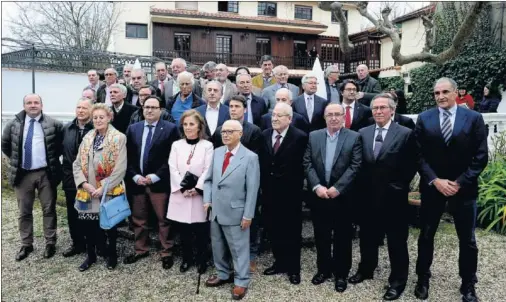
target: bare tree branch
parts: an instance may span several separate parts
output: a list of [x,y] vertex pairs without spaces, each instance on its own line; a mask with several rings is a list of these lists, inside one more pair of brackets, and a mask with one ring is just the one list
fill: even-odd
[[319,2],[318,7],[323,10],[331,12],[336,18],[339,23],[340,30],[339,41],[340,46],[342,53],[346,54],[350,53],[353,47],[349,39],[348,28],[348,23],[346,17],[342,8],[344,6],[338,2]]

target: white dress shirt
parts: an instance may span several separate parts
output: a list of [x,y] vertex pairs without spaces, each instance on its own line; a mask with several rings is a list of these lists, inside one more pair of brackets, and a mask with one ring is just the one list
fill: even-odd
[[[42,126],[39,122],[42,116],[41,115],[35,117],[33,137],[32,140],[32,163],[30,169],[31,170],[42,168],[47,166],[46,152],[45,147],[44,134]],[[22,151],[23,153],[23,163],[22,167],[24,167],[25,155],[25,145],[29,127],[30,127],[30,120],[33,119],[26,114],[23,135],[23,147]]]
[[[144,150],[148,135],[149,131],[149,127],[146,127],[150,124],[146,121],[145,120],[144,124],[141,149],[140,160],[139,160],[141,172],[144,173],[143,168],[144,170],[143,164]],[[161,179],[155,174],[148,174],[150,175],[145,175],[150,177],[153,184],[159,181]],[[153,138],[158,121],[151,123],[152,127],[153,125],[151,136],[152,134],[151,138]],[[133,178],[134,182],[137,183],[137,181],[142,175],[136,174]],[[153,144],[153,141],[151,141],[151,144]]]
[[110,90],[109,86],[106,86],[105,91],[106,89],[106,95],[105,104],[109,106],[112,106],[112,103],[110,99]]
[[115,113],[119,113],[122,108],[123,107],[125,102],[123,101],[119,107],[117,107],[114,105],[111,106],[115,108],[113,109],[117,112]]
[[[458,105],[455,104],[452,108],[448,109],[448,110],[451,114],[450,118],[452,133],[454,128],[456,117],[456,116]],[[444,114],[445,110],[441,108],[438,108],[439,112],[439,117],[441,129],[442,130],[444,118]]]
[[220,103],[223,103],[225,100],[226,90],[227,86],[226,84],[228,83],[224,82],[226,83],[222,83],[222,96],[220,100]]
[[139,95],[137,94],[133,94],[132,97],[132,105],[135,105],[136,106],[139,99]]
[[[392,122],[391,119],[386,125],[382,127],[383,128],[382,133],[382,137],[383,141],[384,141],[389,128]],[[378,134],[379,130],[378,129],[380,128],[376,123],[375,134],[374,132],[373,143],[373,150],[374,150],[376,143],[376,137]]]
[[173,95],[176,95],[179,91],[180,93],[180,89],[178,84],[176,80],[174,78],[173,85]]
[[212,135],[214,134],[218,125],[219,113],[220,103],[218,103],[216,108],[212,108],[208,103],[205,115],[205,119]]
[[[344,108],[345,111],[344,112],[346,115],[346,109],[349,105],[351,107],[350,110],[350,119],[353,124],[354,109],[356,104],[356,101],[353,101],[352,103],[348,105],[343,102],[342,104]],[[344,117],[345,119],[345,116]]]
[[280,141],[280,145],[281,145],[285,137],[289,127],[288,127],[281,133],[280,134],[277,130],[273,130],[272,137],[272,147],[274,147],[274,145],[277,139],[276,137],[277,135],[281,135]]

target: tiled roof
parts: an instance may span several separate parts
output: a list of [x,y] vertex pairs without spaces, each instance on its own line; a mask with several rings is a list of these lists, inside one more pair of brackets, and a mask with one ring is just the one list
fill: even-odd
[[199,18],[205,18],[246,22],[265,23],[296,26],[306,26],[325,29],[329,26],[316,22],[308,20],[295,20],[281,19],[274,17],[258,16],[254,17],[246,16],[242,16],[235,13],[222,12],[214,13],[210,13],[192,10],[177,9],[175,10],[155,8],[151,8],[151,14],[153,15],[186,17]]
[[392,21],[393,24],[397,23],[402,22],[413,19],[419,17],[428,13],[433,13],[435,10],[435,6],[436,5],[433,4],[426,6],[412,12],[396,18]]

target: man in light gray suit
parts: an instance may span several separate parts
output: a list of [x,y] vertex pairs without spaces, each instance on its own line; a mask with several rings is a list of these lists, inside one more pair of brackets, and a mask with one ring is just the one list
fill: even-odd
[[[164,98],[168,104],[170,98],[177,94],[180,90],[179,86],[177,82],[177,77],[181,72],[186,71],[186,61],[181,58],[175,58],[171,63],[172,76],[174,77],[167,81],[164,81]],[[196,81],[193,87],[192,92],[199,97],[203,96],[202,95],[202,88],[198,85],[199,81]]]
[[287,83],[289,75],[288,68],[283,65],[278,65],[273,69],[273,73],[276,79],[277,83],[264,88],[262,93],[262,97],[265,101],[269,111],[273,112],[272,111],[276,104],[276,100],[275,95],[276,91],[281,88],[285,88],[289,89],[292,93],[293,98],[296,98],[299,94],[299,87],[293,84]]
[[[218,275],[211,276],[205,283],[207,287],[217,287],[227,283],[235,283],[232,293],[233,300],[240,300],[245,296],[250,280],[250,246],[249,242],[250,238],[249,230],[254,214],[260,182],[260,172],[258,156],[240,143],[240,139],[242,135],[242,126],[239,121],[229,120],[222,125],[221,133],[224,146],[215,149],[213,161],[204,185],[204,207],[207,211],[211,206],[212,210],[210,217],[211,223],[211,237],[213,256]],[[232,256],[233,266],[235,273],[235,279],[230,275],[232,271],[228,259],[230,254]]]

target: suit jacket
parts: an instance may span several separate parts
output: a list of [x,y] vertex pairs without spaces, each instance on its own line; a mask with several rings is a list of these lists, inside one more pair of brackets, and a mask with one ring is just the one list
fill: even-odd
[[449,145],[445,144],[441,129],[438,107],[433,108],[419,114],[415,129],[415,136],[421,156],[420,163],[420,190],[422,194],[440,194],[434,186],[428,184],[436,178],[447,179],[458,182],[461,188],[454,197],[474,202],[478,194],[478,178],[488,162],[488,150],[486,129],[483,118],[480,113],[458,106],[456,113],[455,123]]
[[[217,127],[215,131],[217,131],[218,128],[222,126],[224,122],[230,119],[229,109],[228,106],[224,105],[221,104],[219,108],[218,119]],[[208,123],[206,116],[207,107],[208,105],[206,104],[195,108],[201,115],[205,120],[206,122],[206,130],[205,128],[206,133],[209,138],[210,141],[213,142],[213,136],[209,128]]]
[[[175,102],[177,98],[180,94],[180,92],[177,93],[177,94],[172,97],[169,98],[166,104],[166,109],[171,116],[172,114],[172,109]],[[194,109],[203,105],[205,105],[205,102],[197,95],[193,94],[193,102],[191,106],[192,109]]]
[[[257,96],[252,93],[251,96],[252,96],[251,103],[251,111],[253,112],[248,112],[248,114],[253,114],[253,124],[260,126],[261,118],[263,114],[267,113],[267,107],[264,100],[260,97]],[[230,101],[226,101],[228,102],[225,102],[225,105],[229,106]]]
[[[272,135],[274,130],[272,128],[262,131],[263,141],[259,156],[260,160],[261,180],[262,196],[267,198],[266,202],[280,203],[286,205],[295,210],[300,212],[301,208],[300,205],[304,178],[303,157],[307,146],[308,136],[307,134],[293,126],[289,126],[288,130],[277,152],[273,151]],[[298,203],[293,201],[298,199]]]
[[[241,143],[247,148],[256,154],[260,154],[259,153],[262,143],[262,132],[259,127],[255,125],[248,122],[243,122],[242,127],[243,125],[243,133],[241,139]],[[223,144],[221,134],[221,126],[216,129],[216,130],[213,136],[213,144],[215,148],[218,148],[224,145]]]
[[[355,102],[355,107],[353,113],[352,123],[350,129],[351,130],[358,132],[360,129],[368,126],[372,123],[374,123],[374,121],[371,122],[370,119],[372,116],[372,112],[370,108],[356,101]],[[343,105],[346,109],[346,104],[343,103]]]
[[314,94],[314,99],[313,116],[311,122],[309,122],[309,118],[307,112],[306,105],[306,101],[303,94],[294,99],[292,105],[293,111],[302,115],[310,125],[310,132],[315,130],[322,129],[326,127],[326,123],[324,117],[324,112],[326,105],[327,107],[328,102],[322,98]]
[[[164,98],[166,101],[166,103],[168,103],[170,99],[174,97],[173,88],[174,79],[170,79],[170,80],[164,82]],[[202,89],[199,83],[199,81],[195,81],[193,87],[192,92],[200,98],[202,97]]]
[[[412,130],[416,129],[415,128],[415,124],[411,118],[404,116],[400,114],[395,113],[394,118],[394,122],[400,125],[408,128]],[[375,124],[374,118],[370,116],[369,121],[369,125]]]
[[138,109],[138,107],[125,102],[124,102],[123,106],[119,112],[116,111],[114,106],[112,106],[112,110],[114,115],[114,117],[111,123],[114,127],[115,128],[122,133],[125,134],[130,123],[130,120],[132,116]]
[[364,97],[358,101],[361,103],[368,107],[369,107],[373,97],[380,93],[381,93],[381,86],[377,80],[368,75],[365,79],[361,81],[359,79],[357,82],[359,86],[361,92],[364,92]]
[[175,124],[163,120],[159,120],[155,128],[152,138],[151,144],[149,151],[148,165],[144,168],[142,173],[140,167],[142,147],[142,139],[145,121],[142,121],[129,126],[126,133],[127,141],[127,167],[126,178],[129,191],[134,194],[143,194],[146,187],[138,185],[133,181],[133,177],[137,175],[145,176],[149,174],[156,174],[161,180],[149,186],[151,191],[159,193],[165,192],[168,193],[169,173],[168,160],[172,144],[179,139],[179,134]]
[[307,148],[305,152],[303,164],[308,182],[308,187],[311,191],[315,186],[320,185],[327,187],[333,186],[340,192],[340,196],[346,197],[348,193],[352,190],[360,169],[362,161],[362,139],[358,133],[345,128],[340,130],[333,160],[332,170],[329,183],[326,182],[325,175],[326,142],[327,140],[327,129],[325,128],[310,133]]
[[[331,94],[330,85],[328,81],[328,79],[325,79],[326,90],[327,94],[327,101],[330,102],[334,101],[336,100],[331,100]],[[342,103],[342,95],[340,91],[340,84],[336,82],[335,84],[337,88],[338,96],[337,102]]]
[[377,159],[374,158],[373,145],[375,137],[376,124],[360,129],[359,132],[362,138],[363,147],[362,152],[362,165],[360,173],[360,187],[369,189],[362,191],[364,198],[361,206],[368,205],[367,208],[374,210],[380,207],[396,210],[403,210],[407,205],[406,199],[409,191],[409,186],[418,166],[416,144],[412,130],[392,122],[390,125],[379,153]]
[[[266,107],[267,106],[269,111],[273,110],[276,104],[275,94],[277,90],[278,90],[280,86],[276,83],[263,89],[262,93],[262,97],[266,103]],[[296,86],[290,83],[287,83],[288,88],[292,93],[292,99],[296,98],[299,94],[299,87]]]
[[[268,87],[264,87],[263,74],[261,73],[252,78],[252,85],[262,90],[266,88]],[[269,83],[271,84],[268,86],[275,84],[276,82],[276,80],[274,76],[273,75]]]
[[[291,125],[300,130],[301,130],[307,134],[309,133],[309,124],[308,122],[303,116],[296,112],[293,112],[293,115]],[[272,128],[272,112],[268,112],[262,116],[261,124],[260,127],[262,131],[267,129]]]
[[213,160],[204,184],[204,203],[211,203],[212,209],[210,220],[213,221],[217,219],[218,223],[222,225],[240,225],[243,218],[251,219],[254,218],[256,204],[260,181],[260,172],[258,156],[243,146],[241,145],[224,173],[222,175],[222,170],[225,154],[228,150],[226,145],[216,149],[213,155]]
[[222,104],[223,104],[229,101],[233,96],[237,95],[238,91],[236,85],[233,83],[228,79],[227,78],[224,84],[223,83],[223,88],[225,93],[224,95]]
[[[99,103],[105,103],[106,98],[107,94],[106,87],[108,86],[105,84],[101,85],[96,92],[97,100],[96,102]],[[132,102],[133,92],[130,86],[126,85],[127,90],[127,94],[124,100],[126,101],[124,102],[131,104]]]

